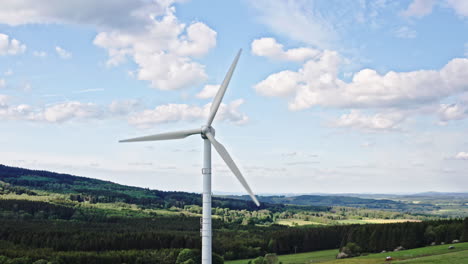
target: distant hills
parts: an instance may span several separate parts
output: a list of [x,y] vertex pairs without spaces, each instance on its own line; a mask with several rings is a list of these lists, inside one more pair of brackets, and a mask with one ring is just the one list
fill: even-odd
[[[260,202],[293,205],[304,205],[327,206],[337,206],[352,207],[384,210],[403,211],[420,211],[435,210],[439,208],[433,204],[423,203],[415,204],[396,201],[388,199],[374,199],[345,196],[336,196],[314,195],[300,195],[298,196],[263,196],[259,197]],[[230,198],[248,200],[249,196],[227,196]]]
[[[111,182],[84,177],[39,170],[34,170],[0,165],[0,181],[18,187],[23,187],[29,190],[37,190],[56,193],[69,194],[72,200],[108,203],[113,202],[120,202],[160,208],[168,208],[172,206],[182,208],[186,205],[201,205],[201,195],[196,193],[153,190],[146,188],[135,187],[118,184]],[[353,207],[408,212],[426,212],[440,209],[436,204],[431,202],[440,198],[449,199],[468,199],[468,193],[449,193],[427,192],[410,195],[376,194],[356,194],[328,195],[322,194],[289,196],[281,195],[262,196],[258,198],[262,203],[261,207],[257,208],[247,195],[227,195],[213,197],[213,207],[226,208],[238,210],[244,209],[248,210],[267,209],[274,211],[282,211],[286,205],[289,209],[297,206],[303,209],[324,210],[328,207],[335,206]]]
[[[92,203],[112,203],[119,202],[131,204],[136,204],[143,207],[156,208],[169,208],[173,207],[182,208],[187,205],[197,205],[201,206],[202,202],[201,194],[184,192],[152,190],[147,188],[128,186],[106,181],[90,178],[40,170],[34,170],[0,165],[0,190],[10,185],[14,186],[14,191],[20,194],[26,192],[29,194],[34,194],[34,190],[70,195],[70,200],[83,201],[88,201]],[[224,208],[228,208],[234,210],[249,210],[268,209],[274,212],[283,210],[286,205],[275,203],[264,202],[259,208],[250,200],[237,199],[222,197],[213,197],[212,203],[213,207]],[[301,209],[322,210],[328,209],[320,206],[301,206]],[[295,206],[287,206],[290,208]]]

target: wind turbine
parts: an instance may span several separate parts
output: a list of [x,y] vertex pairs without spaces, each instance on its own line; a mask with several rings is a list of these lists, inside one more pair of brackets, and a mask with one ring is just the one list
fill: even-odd
[[211,198],[212,194],[211,189],[211,144],[215,149],[246,190],[256,205],[259,206],[260,204],[237,166],[224,146],[215,139],[215,130],[212,126],[213,121],[223,98],[235,68],[240,56],[242,49],[240,49],[228,71],[212,103],[207,123],[200,128],[164,133],[141,137],[123,140],[118,142],[129,142],[152,141],[180,139],[200,133],[204,143],[204,162],[202,170],[203,180],[203,184],[202,227],[201,231],[202,235],[202,264],[212,264],[212,235]]

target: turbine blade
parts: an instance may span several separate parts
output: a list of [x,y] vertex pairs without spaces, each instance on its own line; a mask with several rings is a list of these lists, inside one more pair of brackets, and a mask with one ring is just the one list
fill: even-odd
[[242,51],[242,49],[240,49],[237,54],[226,75],[214,99],[213,100],[210,110],[210,112],[207,123],[207,126],[211,126],[222,100],[228,86],[233,73],[240,56]]
[[219,154],[243,186],[254,202],[257,206],[261,206],[255,195],[249,186],[242,174],[226,149],[222,144],[217,141],[211,133],[206,133],[206,136]]
[[185,130],[158,134],[147,136],[140,137],[123,140],[118,141],[121,143],[126,142],[152,141],[165,140],[181,139],[189,136],[195,134],[201,134],[201,129],[193,129],[191,130]]

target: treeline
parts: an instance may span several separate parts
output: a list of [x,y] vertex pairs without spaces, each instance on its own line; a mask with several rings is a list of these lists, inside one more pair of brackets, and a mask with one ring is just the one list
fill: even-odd
[[36,249],[19,248],[15,249],[11,249],[1,250],[0,257],[0,264],[125,264],[175,264],[182,249],[139,250],[129,250],[113,251],[95,252],[73,251],[68,252],[64,251],[59,252],[48,249]]
[[[371,199],[348,196],[324,195],[301,195],[297,196],[263,196],[259,197],[259,201],[263,203],[296,205],[303,206],[311,205],[327,207],[335,206],[339,206],[361,208],[398,211],[402,212],[411,211],[416,212],[414,211],[422,212],[430,210],[437,210],[441,208],[435,205],[426,203],[412,204],[386,199]],[[246,194],[242,196],[226,196],[232,198],[246,200],[246,201],[250,199]]]
[[374,225],[368,225],[352,226],[346,233],[341,242],[341,248],[350,242],[357,244],[361,248],[363,252],[376,252],[393,250],[401,245],[404,248],[413,248],[426,246],[431,244],[450,243],[455,240],[468,242],[468,217],[464,221],[458,220],[447,220],[419,222],[420,223],[411,222],[396,224]]
[[[344,246],[349,242],[353,242],[360,246],[365,252],[379,252],[383,250],[392,250],[399,246],[410,248],[428,245],[434,242],[439,243],[443,242],[447,243],[457,240],[468,241],[468,218],[464,220],[448,220],[413,223],[358,225],[349,225],[308,228],[274,226],[268,227],[229,225],[218,220],[214,220],[214,251],[227,259],[240,259],[261,256],[267,253],[286,254],[338,248]],[[130,219],[104,223],[51,220],[0,220],[0,240],[8,241],[16,245],[33,249],[48,248],[54,251],[81,251],[88,252],[95,251],[99,252],[129,250],[150,250],[170,248],[200,248],[199,219],[194,217],[162,217],[158,218]],[[6,252],[4,248],[0,250],[0,256]]]
[[[101,203],[115,203],[119,202],[139,205],[143,208],[163,208],[167,209],[172,207],[183,208],[188,205],[202,205],[202,198],[200,194],[183,192],[151,190],[147,188],[142,188],[122,185],[106,181],[89,178],[38,170],[32,170],[0,165],[0,180],[9,184],[10,188],[21,188],[14,192],[19,194],[30,191],[32,196],[36,192],[27,189],[39,190],[56,193],[68,194],[71,200],[80,202]],[[288,209],[292,209],[324,211],[329,210],[329,207],[317,206],[288,206],[281,204],[262,203],[258,208],[252,201],[219,197],[213,197],[212,206],[220,208],[228,208],[232,210],[250,210],[248,211],[267,209],[273,212],[279,212]]]

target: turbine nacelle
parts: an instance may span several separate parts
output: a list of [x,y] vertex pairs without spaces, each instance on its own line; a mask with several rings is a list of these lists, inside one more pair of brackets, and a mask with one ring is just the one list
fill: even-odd
[[207,126],[205,125],[201,127],[201,137],[204,139],[208,139],[207,135],[208,133],[214,136],[215,136],[215,129],[211,126]]

